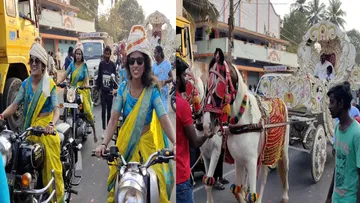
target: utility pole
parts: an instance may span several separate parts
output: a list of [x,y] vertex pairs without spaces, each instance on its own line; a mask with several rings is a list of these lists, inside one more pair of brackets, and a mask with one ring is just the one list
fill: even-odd
[[229,29],[228,42],[228,60],[231,64],[232,62],[232,52],[234,44],[233,38],[234,22],[234,0],[229,0],[230,7],[229,8],[229,12],[228,25]]

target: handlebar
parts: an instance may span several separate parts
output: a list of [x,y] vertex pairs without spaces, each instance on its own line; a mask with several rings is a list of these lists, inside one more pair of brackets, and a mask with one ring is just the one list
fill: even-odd
[[[86,89],[91,89],[94,87],[90,86],[79,86],[75,88],[76,90],[79,89],[81,90]],[[71,87],[72,86],[68,83],[61,83],[56,86],[63,88],[67,87]]]
[[[155,152],[149,156],[149,157],[145,164],[144,164],[141,166],[147,168],[157,163],[162,163],[167,162],[172,159],[174,159],[174,154],[172,150],[164,148],[160,151]],[[114,158],[121,158],[123,165],[127,165],[128,164],[125,160],[123,156],[118,152],[118,148],[115,146],[113,146],[109,148],[111,149],[106,149],[102,157],[110,162],[114,161]],[[91,156],[96,156],[95,154],[95,150],[93,150]],[[155,157],[155,161],[154,159]]]

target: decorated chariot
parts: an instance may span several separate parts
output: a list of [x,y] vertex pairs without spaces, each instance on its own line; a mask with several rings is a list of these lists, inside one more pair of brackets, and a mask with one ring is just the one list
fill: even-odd
[[[257,94],[265,97],[274,98],[281,98],[286,103],[289,115],[290,133],[290,145],[307,152],[311,155],[312,160],[311,169],[311,173],[314,181],[318,183],[323,173],[327,156],[327,140],[333,145],[334,125],[334,120],[331,116],[328,108],[329,100],[326,94],[330,87],[340,82],[348,81],[353,85],[359,82],[359,69],[355,64],[355,48],[351,43],[345,32],[331,22],[323,21],[312,26],[303,37],[303,41],[300,43],[298,51],[298,62],[300,67],[273,66],[265,67],[265,73],[260,80],[257,89]],[[320,57],[323,57],[332,64],[334,77],[330,79],[321,79],[315,76],[315,68],[320,65]]]

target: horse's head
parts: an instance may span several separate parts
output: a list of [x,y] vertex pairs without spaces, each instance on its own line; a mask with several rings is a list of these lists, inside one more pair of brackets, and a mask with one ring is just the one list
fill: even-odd
[[236,95],[236,91],[235,87],[237,86],[237,75],[235,78],[234,76],[232,68],[228,67],[226,62],[224,65],[220,65],[216,64],[209,70],[209,74],[206,93],[205,101],[203,125],[205,135],[206,134],[212,134],[217,132],[220,128],[223,122],[227,122],[228,118],[230,115],[230,106],[234,100]]

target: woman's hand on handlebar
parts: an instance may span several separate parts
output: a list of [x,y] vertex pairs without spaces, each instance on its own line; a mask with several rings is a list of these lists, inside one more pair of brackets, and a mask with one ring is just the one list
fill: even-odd
[[97,146],[95,150],[95,155],[99,158],[101,158],[104,153],[106,149],[106,146],[102,144],[102,145]]
[[45,130],[45,133],[49,135],[54,134],[54,126],[50,124],[47,126],[46,126],[44,130]]

